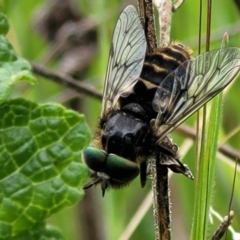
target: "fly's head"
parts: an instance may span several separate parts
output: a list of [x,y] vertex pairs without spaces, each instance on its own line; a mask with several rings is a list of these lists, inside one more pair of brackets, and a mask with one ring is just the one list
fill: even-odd
[[119,188],[126,185],[139,175],[142,162],[141,154],[143,148],[146,144],[146,140],[148,136],[149,132],[147,123],[143,119],[137,118],[132,114],[129,114],[126,106],[126,112],[117,110],[111,113],[106,120],[100,121],[101,133],[96,136],[101,143],[96,147],[90,146],[85,148],[83,152],[83,158],[90,170],[90,174],[92,181],[84,187],[88,188],[94,185],[101,184],[103,194],[108,187]]

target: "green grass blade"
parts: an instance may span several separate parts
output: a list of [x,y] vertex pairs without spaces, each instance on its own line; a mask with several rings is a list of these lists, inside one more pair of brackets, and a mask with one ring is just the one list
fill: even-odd
[[212,190],[214,182],[215,159],[217,146],[219,128],[220,124],[221,112],[221,105],[222,98],[221,94],[213,99],[209,117],[204,118],[206,119],[204,125],[202,135],[202,142],[200,148],[200,156],[199,160],[198,173],[195,174],[195,200],[193,220],[193,225],[191,235],[191,239],[207,239],[208,221],[209,209],[211,204]]

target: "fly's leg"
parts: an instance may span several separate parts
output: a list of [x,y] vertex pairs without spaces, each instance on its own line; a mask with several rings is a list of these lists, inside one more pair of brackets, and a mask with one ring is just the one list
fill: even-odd
[[178,150],[178,148],[176,144],[174,143],[173,142],[170,136],[169,135],[163,139],[158,145],[156,153],[158,158],[158,156],[160,156],[159,159],[160,165],[165,166],[171,170],[176,173],[180,173],[187,177],[191,179],[194,179],[193,175],[187,165],[182,163],[179,159]]

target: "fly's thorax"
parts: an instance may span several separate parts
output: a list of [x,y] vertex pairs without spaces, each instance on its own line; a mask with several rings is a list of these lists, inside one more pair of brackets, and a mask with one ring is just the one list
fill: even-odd
[[146,144],[146,138],[148,137],[149,131],[148,123],[145,120],[144,114],[142,115],[144,110],[137,104],[128,104],[123,109],[112,112],[105,123],[104,123],[101,135],[101,139],[103,148],[106,152],[115,154],[130,160],[135,161],[136,157],[141,151],[143,145]]

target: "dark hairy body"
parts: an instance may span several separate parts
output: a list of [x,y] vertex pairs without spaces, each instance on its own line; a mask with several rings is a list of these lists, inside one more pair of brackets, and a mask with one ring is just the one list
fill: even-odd
[[[182,63],[190,58],[190,50],[183,46],[182,44],[173,42],[172,44],[165,48],[156,49],[156,52],[146,57],[140,77],[138,81],[135,85],[131,94],[126,97],[120,97],[119,102],[119,109],[108,114],[99,120],[99,128],[92,142],[93,146],[104,150],[105,152],[115,154],[124,158],[138,164],[134,167],[135,174],[131,173],[132,168],[129,167],[130,174],[126,169],[120,176],[116,178],[117,173],[113,173],[112,168],[110,173],[105,169],[101,170],[109,176],[113,175],[105,181],[105,174],[99,182],[104,182],[104,189],[109,186],[119,188],[129,183],[134,178],[138,171],[138,166],[140,166],[140,170],[141,185],[145,186],[147,171],[147,162],[148,158],[153,157],[159,160],[159,153],[166,154],[166,158],[162,157],[162,165],[169,158],[173,159],[172,163],[168,166],[175,172],[185,172],[185,166],[179,162],[177,152],[177,146],[173,144],[170,138],[165,136],[160,145],[154,131],[151,126],[151,120],[156,118],[157,113],[152,106],[152,102],[158,86],[166,77],[170,73],[176,69]],[[95,180],[100,177],[94,172],[90,176]]]
[[158,48],[150,55],[146,55],[146,40],[144,31],[137,12],[133,6],[129,5],[121,13],[116,24],[111,44],[104,86],[101,113],[98,128],[90,145],[83,150],[83,158],[89,169],[91,180],[84,188],[99,184],[101,185],[103,194],[108,187],[117,188],[125,186],[140,174],[141,185],[144,187],[148,173],[148,159],[153,159],[158,165],[193,178],[188,168],[180,162],[177,152],[177,147],[169,137],[169,133],[226,87],[235,77],[238,73],[240,68],[240,49],[233,47],[216,49],[192,58],[190,50],[178,42],[172,42],[168,47]]

